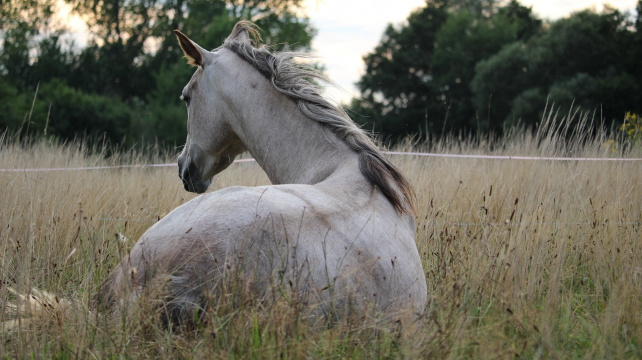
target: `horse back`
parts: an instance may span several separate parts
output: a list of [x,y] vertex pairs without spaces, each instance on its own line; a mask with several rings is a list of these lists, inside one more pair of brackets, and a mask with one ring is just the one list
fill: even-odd
[[367,301],[380,307],[396,306],[401,302],[416,302],[418,308],[425,303],[425,283],[419,258],[414,241],[414,221],[386,204],[387,200],[380,195],[342,197],[340,188],[330,192],[311,185],[281,185],[260,187],[233,187],[200,196],[177,208],[149,229],[141,238],[109,279],[112,290],[127,284],[131,287],[132,278],[140,288],[158,278],[158,274],[164,274],[166,281],[174,282],[173,292],[197,301],[198,295],[189,289],[211,289],[233,274],[240,274],[259,297],[269,296],[275,285],[290,287],[302,301],[345,306],[349,303]]

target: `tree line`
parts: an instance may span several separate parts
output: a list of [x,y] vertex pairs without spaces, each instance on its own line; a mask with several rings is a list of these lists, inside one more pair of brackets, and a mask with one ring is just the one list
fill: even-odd
[[[629,14],[607,7],[600,13],[588,10],[577,12],[554,22],[543,21],[516,0],[426,0],[425,5],[410,14],[403,24],[389,25],[373,52],[364,56],[366,71],[357,84],[362,96],[346,105],[357,122],[389,139],[398,139],[409,134],[440,135],[447,133],[498,133],[517,124],[535,127],[548,103],[562,113],[572,110],[595,112],[597,118],[609,125],[621,123],[625,113],[642,113],[642,19],[642,0],[638,1],[636,14]],[[212,47],[219,46],[239,19],[250,19],[261,27],[264,42],[274,49],[308,50],[316,31],[305,14],[300,0],[63,0],[86,21],[90,32],[89,43],[82,47],[53,21],[58,0],[15,0],[0,2],[0,130],[24,135],[43,134],[64,139],[82,137],[93,139],[105,138],[129,146],[157,141],[167,145],[184,142],[186,111],[177,96],[193,70],[187,67],[171,30],[178,29],[199,39],[199,43]]]
[[389,25],[376,49],[364,57],[366,71],[358,83],[362,98],[353,100],[350,107],[356,120],[385,137],[394,139],[411,134],[439,136],[444,133],[499,134],[515,126],[532,127],[541,121],[545,108],[552,109],[565,116],[570,111],[588,112],[597,122],[608,126],[621,124],[627,112],[642,113],[642,1],[638,1],[636,14],[623,13],[606,5],[600,14],[590,10],[579,11],[553,22],[545,22],[516,0],[501,3],[493,0],[427,0],[425,6],[411,14],[401,26]]
[[176,28],[198,39],[201,44],[213,48],[220,45],[238,20],[250,19],[262,28],[263,42],[275,49],[308,50],[315,31],[307,17],[302,16],[302,0],[65,0],[72,10],[86,21],[90,32],[89,43],[80,48],[65,28],[57,28],[53,20],[58,0],[14,0],[0,3],[0,36],[1,40],[0,63],[0,132],[7,128],[11,133],[30,134],[46,134],[64,139],[105,139],[128,146],[158,141],[166,145],[183,144],[186,134],[186,107],[178,98],[194,69],[186,65],[173,32]]

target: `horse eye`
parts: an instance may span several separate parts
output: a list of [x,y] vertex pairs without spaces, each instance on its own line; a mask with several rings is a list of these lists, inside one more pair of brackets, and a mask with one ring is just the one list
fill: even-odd
[[189,97],[182,94],[181,93],[180,99],[184,101],[187,104],[185,105],[189,105],[190,99]]

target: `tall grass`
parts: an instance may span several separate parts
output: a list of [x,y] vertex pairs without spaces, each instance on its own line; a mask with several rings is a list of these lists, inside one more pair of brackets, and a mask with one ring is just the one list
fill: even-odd
[[[143,299],[116,318],[92,309],[91,297],[102,280],[146,229],[178,205],[194,197],[183,190],[174,168],[137,168],[102,170],[0,173],[0,282],[0,320],[7,329],[0,329],[0,353],[9,358],[105,358],[109,357],[252,358],[348,358],[642,358],[642,164],[635,162],[567,162],[434,158],[394,156],[393,160],[413,183],[418,196],[417,241],[426,272],[430,298],[425,314],[410,322],[386,323],[366,313],[330,325],[311,321],[299,315],[297,304],[287,297],[268,304],[259,304],[241,291],[230,290],[192,327],[166,329],[159,321],[154,304]],[[570,133],[552,117],[536,132],[516,131],[502,139],[446,139],[438,143],[413,145],[412,149],[452,153],[593,157],[641,157],[640,147],[604,148],[608,133],[589,131],[588,125]],[[173,161],[172,156],[111,151],[108,158],[96,148],[40,140],[27,142],[5,140],[0,146],[0,168],[72,167]],[[268,185],[268,179],[255,163],[235,164],[215,179],[212,190],[234,185]],[[17,316],[11,304],[36,307],[43,305],[15,295],[8,288],[27,294],[34,287],[56,295],[37,297],[51,303],[38,319]]]

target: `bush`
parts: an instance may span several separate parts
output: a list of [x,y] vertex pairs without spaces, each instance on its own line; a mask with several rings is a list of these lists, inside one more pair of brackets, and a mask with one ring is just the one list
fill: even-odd
[[[33,95],[27,94],[17,95],[17,91],[0,82],[0,102],[3,108],[9,108],[0,117],[0,125],[10,131],[20,131],[24,134],[36,135],[41,134],[53,135],[65,139],[72,139],[76,137],[85,137],[89,139],[105,138],[115,142],[121,142],[129,130],[129,126],[134,113],[124,102],[118,99],[84,92],[71,88],[63,81],[58,78],[38,87],[34,100]],[[15,101],[8,101],[13,97]]]

